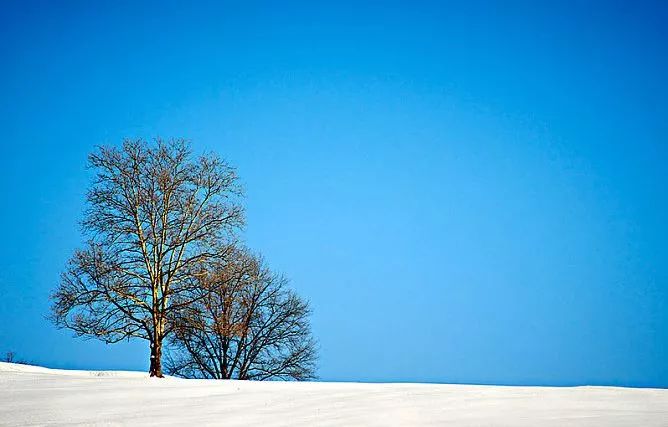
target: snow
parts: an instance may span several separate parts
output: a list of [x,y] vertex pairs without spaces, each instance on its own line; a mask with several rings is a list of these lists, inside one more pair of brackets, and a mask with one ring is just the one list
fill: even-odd
[[149,378],[145,373],[116,371],[69,371],[0,362],[0,425],[92,424],[113,425],[214,425],[237,426],[259,425],[266,426],[386,426],[390,425],[519,426],[668,426],[668,389],[640,389],[609,387],[516,387],[426,384],[379,384],[311,382],[266,382],[166,379]]

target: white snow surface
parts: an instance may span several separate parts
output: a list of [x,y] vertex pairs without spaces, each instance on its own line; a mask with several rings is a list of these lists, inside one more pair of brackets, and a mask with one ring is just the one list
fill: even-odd
[[279,426],[444,426],[668,426],[668,389],[643,389],[608,387],[537,387],[422,384],[390,384],[311,382],[259,382],[218,380],[154,379],[140,372],[59,370],[0,362],[0,425],[170,425]]

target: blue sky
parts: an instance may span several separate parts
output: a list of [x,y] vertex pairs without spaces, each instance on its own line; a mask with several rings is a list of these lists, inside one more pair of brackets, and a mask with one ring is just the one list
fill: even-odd
[[379,2],[268,2],[264,3],[4,2],[0,19],[0,145],[0,222],[4,241],[0,248],[0,351],[12,351],[33,362],[58,368],[147,369],[148,347],[143,341],[112,346],[72,338],[69,332],[56,330],[46,319],[48,299],[69,256],[82,241],[79,226],[91,173],[85,169],[86,155],[98,144],[118,144],[123,137],[183,136],[192,139],[196,152],[215,150],[236,166],[247,190],[247,244],[261,252],[313,306],[313,328],[321,349],[319,376],[325,380],[460,382],[506,384],[600,384],[668,387],[667,130],[668,8],[664,2]]

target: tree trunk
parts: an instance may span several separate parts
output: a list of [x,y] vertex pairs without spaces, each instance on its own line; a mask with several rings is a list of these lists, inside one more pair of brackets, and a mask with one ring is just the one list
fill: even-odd
[[162,346],[162,339],[157,339],[151,342],[150,346],[151,350],[150,361],[150,366],[149,371],[150,377],[154,377],[163,378],[161,366]]

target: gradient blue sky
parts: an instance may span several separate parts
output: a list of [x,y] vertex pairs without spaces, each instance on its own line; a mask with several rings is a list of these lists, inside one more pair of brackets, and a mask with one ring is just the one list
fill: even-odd
[[252,3],[3,2],[0,14],[0,187],[2,244],[0,248],[0,351],[12,350],[25,359],[55,368],[146,369],[148,347],[142,342],[110,346],[74,338],[47,322],[48,296],[72,251],[81,243],[79,225],[90,175],[85,157],[98,144],[118,144],[123,137],[182,136],[192,139],[196,151],[215,150],[237,166],[247,190],[247,242],[292,279],[295,289],[312,302],[314,332],[322,348],[319,373],[323,380],[416,381],[516,384],[668,386],[668,257],[667,252],[668,8],[666,2],[496,2]]

